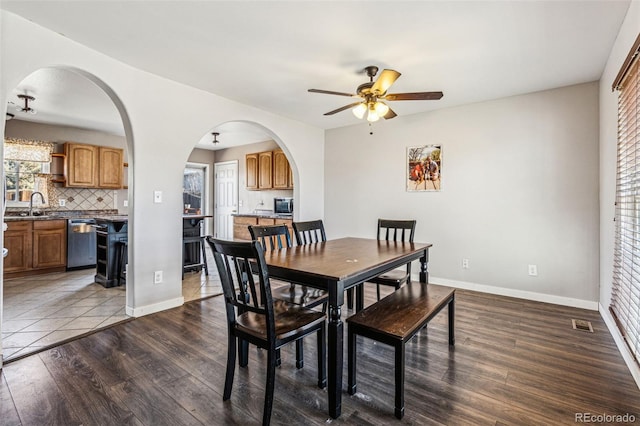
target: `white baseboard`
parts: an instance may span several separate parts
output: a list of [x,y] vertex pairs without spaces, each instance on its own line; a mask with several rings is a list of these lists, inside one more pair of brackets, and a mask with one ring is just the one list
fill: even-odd
[[150,314],[173,308],[181,306],[184,304],[184,297],[180,297],[168,300],[154,304],[133,308],[126,306],[125,310],[127,315],[134,317],[139,317]]
[[[546,294],[520,290],[511,289],[448,279],[429,276],[429,282],[435,284],[439,284],[457,288],[505,296],[518,298],[535,301],[543,302],[597,311],[598,309],[598,302]],[[412,279],[418,281],[418,274],[414,278],[412,273]]]
[[599,304],[599,312],[608,328],[624,360],[638,387],[640,390],[640,368],[633,357],[621,333],[620,332],[610,311]]

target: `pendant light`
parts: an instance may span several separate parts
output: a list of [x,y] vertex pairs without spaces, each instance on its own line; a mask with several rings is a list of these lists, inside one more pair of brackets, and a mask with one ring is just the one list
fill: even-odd
[[19,112],[27,113],[32,114],[36,114],[37,111],[33,108],[29,106],[29,101],[35,101],[35,98],[32,96],[24,94],[18,94],[17,97],[25,102],[23,107],[17,106],[16,107]]

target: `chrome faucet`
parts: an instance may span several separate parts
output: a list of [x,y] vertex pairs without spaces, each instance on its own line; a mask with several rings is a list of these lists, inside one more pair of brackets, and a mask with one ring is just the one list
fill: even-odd
[[41,201],[43,205],[45,202],[45,200],[43,194],[40,192],[36,191],[32,193],[30,197],[29,208],[29,216],[32,216],[33,214],[33,199],[35,195],[40,195]]

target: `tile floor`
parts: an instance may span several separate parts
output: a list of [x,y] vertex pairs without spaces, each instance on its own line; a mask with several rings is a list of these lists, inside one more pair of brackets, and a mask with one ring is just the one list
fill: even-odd
[[[83,270],[4,280],[4,307],[2,327],[3,357],[5,361],[40,350],[44,347],[99,329],[129,318],[125,313],[125,286],[108,288],[94,282],[95,269]],[[183,296],[186,302],[222,293],[216,267],[209,248],[207,248],[207,261],[209,268],[209,277],[202,272],[187,272],[182,283]]]

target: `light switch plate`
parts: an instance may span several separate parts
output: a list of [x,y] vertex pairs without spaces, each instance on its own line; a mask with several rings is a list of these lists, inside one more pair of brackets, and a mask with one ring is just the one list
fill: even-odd
[[154,190],[154,203],[162,203],[162,191],[160,191],[156,190],[155,192]]
[[123,206],[126,207],[128,207],[128,200],[124,200],[123,202]]

